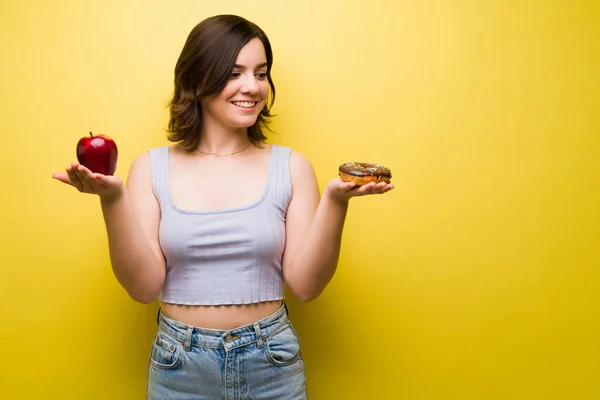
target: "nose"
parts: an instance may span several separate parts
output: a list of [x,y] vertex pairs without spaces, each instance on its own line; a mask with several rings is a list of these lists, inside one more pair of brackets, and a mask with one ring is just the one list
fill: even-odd
[[256,78],[254,75],[247,77],[242,84],[241,88],[240,89],[242,93],[247,94],[251,94],[253,95],[259,93],[259,86]]

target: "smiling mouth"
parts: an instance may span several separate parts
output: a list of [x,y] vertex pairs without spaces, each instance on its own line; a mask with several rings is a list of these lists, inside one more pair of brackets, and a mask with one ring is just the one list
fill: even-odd
[[239,102],[239,101],[237,102],[232,102],[232,104],[238,107],[243,108],[252,108],[256,106],[257,102],[253,102],[243,101]]

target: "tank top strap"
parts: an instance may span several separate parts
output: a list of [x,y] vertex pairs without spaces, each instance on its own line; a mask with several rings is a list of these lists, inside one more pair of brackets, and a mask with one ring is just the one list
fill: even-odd
[[272,145],[271,152],[271,164],[269,180],[269,196],[274,203],[285,209],[286,209],[291,199],[292,193],[290,170],[290,162],[291,148],[276,145]]
[[151,178],[152,188],[155,196],[158,200],[162,207],[163,204],[167,204],[169,201],[169,146],[163,146],[149,150],[151,161]]

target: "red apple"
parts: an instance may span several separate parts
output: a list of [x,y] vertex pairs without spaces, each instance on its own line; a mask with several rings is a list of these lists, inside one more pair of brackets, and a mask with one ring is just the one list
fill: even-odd
[[113,175],[116,170],[118,156],[118,152],[116,144],[110,137],[101,134],[94,136],[90,130],[90,136],[81,138],[78,142],[76,152],[78,161],[93,172],[108,175]]

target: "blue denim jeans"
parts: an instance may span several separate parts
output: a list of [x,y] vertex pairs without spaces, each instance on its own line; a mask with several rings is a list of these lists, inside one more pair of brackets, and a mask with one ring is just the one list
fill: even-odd
[[298,338],[288,318],[287,309],[284,304],[277,312],[266,318],[253,324],[227,331],[207,329],[190,326],[171,319],[159,311],[158,325],[151,351],[148,378],[148,400],[222,400],[276,400],[307,400],[307,394],[304,367]]

